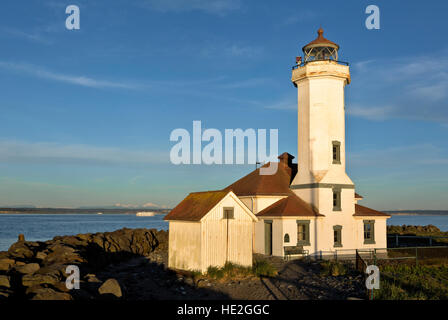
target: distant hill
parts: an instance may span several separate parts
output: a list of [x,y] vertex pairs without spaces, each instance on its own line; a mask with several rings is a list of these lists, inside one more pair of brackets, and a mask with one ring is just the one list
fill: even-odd
[[448,215],[448,210],[396,210],[394,211],[383,211],[387,213],[388,213],[392,215]]
[[0,214],[96,214],[100,212],[104,214],[135,214],[141,211],[153,211],[161,214],[168,213],[171,209],[164,209],[142,208],[0,208]]

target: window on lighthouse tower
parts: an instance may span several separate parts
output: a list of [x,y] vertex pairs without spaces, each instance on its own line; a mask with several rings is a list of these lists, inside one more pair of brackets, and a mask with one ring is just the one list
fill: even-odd
[[340,158],[340,145],[341,145],[339,141],[333,141],[332,144],[332,156],[333,164],[339,164],[341,163]]
[[333,211],[341,211],[341,190],[339,189],[333,189]]

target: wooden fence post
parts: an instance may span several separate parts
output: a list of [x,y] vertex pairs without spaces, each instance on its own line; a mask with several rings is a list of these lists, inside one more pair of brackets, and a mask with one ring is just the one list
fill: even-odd
[[418,267],[418,249],[416,246],[415,251],[416,264]]

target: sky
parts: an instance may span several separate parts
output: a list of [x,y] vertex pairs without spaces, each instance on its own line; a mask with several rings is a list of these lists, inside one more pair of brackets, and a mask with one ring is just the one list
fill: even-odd
[[[314,39],[320,25],[325,29],[324,36],[340,45],[339,60],[350,62],[351,83],[346,89],[346,134],[347,172],[364,198],[361,204],[380,210],[430,209],[448,211],[448,46],[444,40],[448,28],[445,22],[448,2],[444,1],[352,0],[338,1],[154,0],[69,0],[1,0],[0,8],[0,206],[34,205],[39,207],[120,206],[150,206],[173,207],[190,192],[221,189],[253,170],[255,165],[175,165],[170,162],[169,153],[174,144],[169,138],[175,128],[184,128],[192,133],[193,120],[199,120],[205,128],[279,129],[279,153],[286,151],[297,156],[297,92],[291,82],[291,68],[304,45]],[[368,30],[365,26],[366,6],[376,4],[380,10],[380,30]],[[67,30],[65,8],[76,4],[80,10],[80,30]]]

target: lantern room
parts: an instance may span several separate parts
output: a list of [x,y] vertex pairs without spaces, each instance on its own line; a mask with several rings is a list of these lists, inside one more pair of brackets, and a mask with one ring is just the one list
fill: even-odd
[[304,54],[304,63],[313,61],[330,60],[338,61],[338,55],[339,45],[323,37],[324,30],[320,27],[317,33],[318,33],[318,37],[314,40],[303,47],[302,50]]

